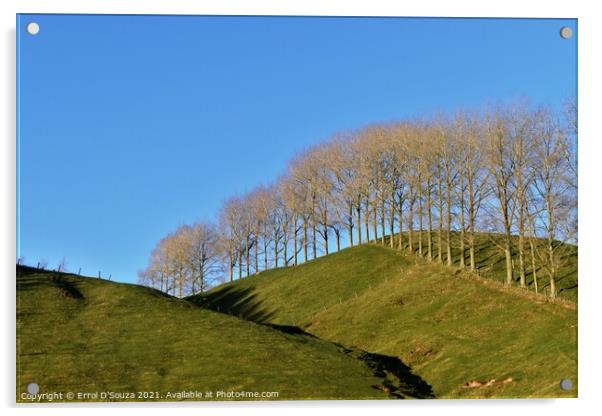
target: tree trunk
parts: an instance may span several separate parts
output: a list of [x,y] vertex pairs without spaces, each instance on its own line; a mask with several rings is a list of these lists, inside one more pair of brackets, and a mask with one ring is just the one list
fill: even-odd
[[518,245],[519,263],[519,267],[520,285],[522,288],[526,288],[526,274],[525,270],[524,235],[524,230],[521,234],[519,231]]
[[255,269],[255,271],[256,275],[259,271],[259,256],[258,251],[259,241],[257,237],[256,238],[254,250]]
[[378,216],[377,209],[378,211],[376,197],[375,200],[373,204],[373,210],[372,214],[373,219],[372,221],[374,238],[374,242],[376,245],[378,238],[377,232],[378,226],[378,222],[377,218]]
[[432,217],[431,190],[430,192],[431,187],[430,180],[427,180],[427,187],[426,204],[428,228],[427,240],[428,258],[429,262],[433,260],[433,239],[432,234],[433,228]]
[[451,266],[453,262],[452,259],[451,236],[451,188],[450,190],[451,185],[448,181],[447,185],[447,189],[446,212],[446,223],[447,227],[446,234],[446,239],[447,261],[447,266]]
[[506,284],[511,285],[513,281],[513,275],[512,254],[510,236],[510,232],[506,231],[504,251],[505,255],[506,265]]
[[303,231],[302,236],[303,240],[302,242],[304,254],[304,262],[308,262],[308,247],[307,230],[308,226],[306,217],[304,217],[303,220]]
[[316,230],[316,226],[315,221],[312,221],[312,249],[313,259],[316,259],[317,257],[317,243]]
[[339,230],[335,230],[336,242],[336,248],[337,252],[340,251],[340,232]]
[[[353,208],[352,204],[348,204],[348,229],[350,246],[352,247],[354,246],[353,231]],[[338,246],[338,241],[337,244]]]
[[279,264],[278,255],[278,236],[277,229],[275,229],[274,232],[273,236],[274,240],[273,244],[274,244],[273,248],[274,260],[274,267],[277,268],[278,268]]
[[246,244],[246,277],[250,276],[250,253],[251,249],[250,244],[249,237],[247,237]]
[[414,215],[414,207],[415,201],[413,196],[411,196],[408,212],[408,249],[410,254],[414,253],[413,237]]
[[465,262],[465,217],[464,212],[465,208],[464,199],[464,181],[462,178],[460,185],[460,208],[459,212],[460,228],[460,267],[464,269],[466,265]]
[[199,271],[199,285],[200,293],[203,293],[204,289],[204,271],[202,266]]
[[297,224],[299,219],[295,216],[293,223],[294,229],[294,233],[293,231],[294,237],[293,246],[294,252],[294,256],[293,260],[294,266],[298,266],[298,229]]
[[324,235],[324,242],[325,254],[327,255],[329,254],[328,241],[328,228],[325,224],[323,229]]
[[230,248],[229,253],[229,281],[232,282],[233,282],[234,272],[234,262],[232,248]]
[[518,166],[516,174],[517,197],[518,201],[518,244],[520,287],[524,288],[526,287],[525,257],[524,241],[525,237],[526,205],[526,198],[524,190],[522,167]]
[[536,260],[534,243],[532,238],[529,239],[529,240],[531,259],[532,276],[533,278],[535,292],[537,293],[539,292],[539,288],[537,276],[537,271]]
[[395,204],[394,195],[392,195],[390,202],[390,208],[389,212],[390,216],[389,221],[389,244],[390,248],[394,248],[394,237],[395,215]]
[[284,266],[287,267],[289,266],[288,251],[288,242],[289,244],[288,237],[288,231],[283,231],[283,248],[284,262]]
[[475,221],[476,221],[474,193],[474,183],[472,176],[472,172],[469,167],[468,179],[469,205],[468,209],[469,213],[469,240],[470,262],[470,269],[474,272],[476,268],[475,253]]
[[552,298],[556,298],[556,290],[555,273],[556,273],[554,265],[550,265],[550,297]]
[[268,251],[266,239],[264,238],[263,244],[264,252],[264,270],[268,270]]
[[399,227],[398,238],[398,247],[399,251],[402,251],[404,247],[403,246],[403,202],[404,202],[402,194],[399,195],[398,216]]
[[386,235],[385,226],[385,220],[386,214],[385,209],[385,205],[384,196],[381,200],[381,245],[385,246],[385,233]]
[[328,241],[328,207],[326,203],[325,203],[324,207],[323,228],[324,237],[324,242],[325,254],[327,255],[329,254]]
[[366,199],[366,200],[366,207],[364,215],[366,242],[369,243],[370,241],[369,219],[370,216],[369,203],[368,199]]
[[181,298],[183,297],[183,293],[184,281],[182,272],[180,269],[179,276],[179,297]]
[[438,259],[439,263],[443,263],[443,242],[442,238],[443,228],[443,219],[444,215],[443,210],[443,197],[442,182],[440,178],[438,181],[438,212],[439,216],[438,223]]
[[420,257],[423,257],[423,212],[422,191],[420,186],[419,198],[418,196],[419,219],[418,242],[418,252]]
[[313,194],[312,199],[312,245],[313,259],[317,258],[317,252],[316,225],[315,203],[315,201],[316,197]]
[[361,219],[361,199],[358,198],[358,202],[356,210],[357,218],[357,226],[358,240],[358,244],[362,245],[362,235],[361,226],[362,228]]
[[553,234],[548,232],[548,255],[549,269],[550,291],[550,297],[555,299],[556,295],[556,268],[553,243]]

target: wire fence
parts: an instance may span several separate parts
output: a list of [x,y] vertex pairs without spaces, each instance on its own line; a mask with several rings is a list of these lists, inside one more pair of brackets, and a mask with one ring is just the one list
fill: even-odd
[[[47,272],[60,273],[71,274],[79,276],[82,276],[82,269],[80,266],[77,273],[73,273],[66,269],[64,265],[60,264],[55,268],[49,268],[46,262],[42,261],[38,261],[35,266],[25,264],[20,258],[16,261],[16,266],[25,268],[34,269],[39,271],[49,273]],[[97,274],[97,278],[112,281],[112,274],[102,276],[102,270],[99,270]],[[91,277],[90,275],[86,277]]]

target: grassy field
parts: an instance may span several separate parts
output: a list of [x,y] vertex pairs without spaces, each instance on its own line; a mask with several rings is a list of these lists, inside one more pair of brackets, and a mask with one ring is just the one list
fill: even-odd
[[[348,399],[520,397],[577,397],[577,248],[568,246],[558,285],[564,298],[553,301],[532,291],[503,285],[503,262],[490,236],[479,235],[477,257],[481,277],[455,267],[444,266],[376,244],[358,246],[293,267],[275,269],[216,288],[203,295],[180,300],[149,288],[23,267],[17,267],[17,401],[25,401],[21,395],[31,381],[39,384],[43,392],[116,392],[118,400],[181,400],[177,393],[184,391],[213,392],[215,401],[218,392],[278,392],[278,399]],[[573,380],[573,390],[563,392],[558,385],[564,377]],[[139,397],[137,392],[158,392],[148,397]],[[101,397],[86,397],[82,400],[108,400]],[[541,275],[542,288],[548,283]]]
[[[507,287],[492,279],[484,279],[464,271],[427,262],[414,256],[405,256],[394,250],[372,244],[351,248],[295,267],[276,269],[229,284],[223,285],[206,294],[190,299],[209,308],[233,314],[252,321],[298,327],[320,338],[363,350],[398,358],[432,386],[436,397],[575,397],[577,393],[577,309],[575,303],[564,300],[550,302],[543,296],[515,287]],[[562,378],[571,378],[574,389],[566,392],[558,387]],[[463,387],[471,380],[490,385],[476,387]]]
[[[202,308],[190,302],[165,295],[153,289],[58,273],[44,272],[19,266],[17,270],[17,401],[23,402],[21,395],[32,381],[40,385],[40,392],[113,392],[121,394],[116,399],[131,400],[122,393],[133,393],[136,400],[146,399],[138,396],[138,392],[157,392],[160,400],[178,400],[178,396],[166,397],[168,392],[195,391],[213,391],[215,400],[218,391],[278,392],[279,400],[347,398],[379,399],[409,397],[430,397],[432,393],[429,385],[415,375],[397,358],[344,347],[312,336],[294,328],[259,324]],[[88,397],[84,400],[107,400],[100,398]]]
[[[500,282],[505,282],[506,276],[504,253],[498,248],[497,244],[501,244],[501,234],[475,233],[475,262],[480,276],[493,279]],[[578,296],[578,275],[577,270],[578,264],[578,246],[559,243],[561,247],[558,251],[558,265],[559,269],[556,277],[557,295],[562,298],[577,302]],[[549,278],[546,270],[542,265],[543,261],[540,257],[543,250],[543,240],[537,240],[535,246],[540,248],[535,257],[536,269],[540,293],[549,293]],[[530,252],[528,242],[525,242],[526,279],[527,289],[531,291],[535,291]],[[451,232],[452,260],[454,266],[459,267],[460,263],[460,236],[458,232]],[[515,283],[519,284],[518,266],[519,260],[517,252],[518,238],[513,236],[512,240],[514,245],[513,259],[515,267]],[[436,231],[433,235],[433,257],[438,256],[437,234]],[[427,249],[427,239],[426,232],[423,232],[422,238],[423,246],[423,256],[426,257]],[[414,254],[418,255],[418,232],[414,231]],[[408,253],[408,234],[403,232],[404,252]],[[469,258],[468,245],[466,245],[465,262],[469,266]],[[446,261],[445,246],[445,234],[443,240],[443,260]],[[389,245],[388,235],[385,239],[385,245]],[[394,236],[396,244],[398,235]]]

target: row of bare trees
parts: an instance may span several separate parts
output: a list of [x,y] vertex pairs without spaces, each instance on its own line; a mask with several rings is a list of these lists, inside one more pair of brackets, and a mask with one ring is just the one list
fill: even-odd
[[207,222],[199,222],[193,225],[185,225],[180,227],[173,233],[160,240],[152,253],[147,268],[139,272],[139,281],[144,284],[156,288],[169,294],[173,294],[182,297],[189,294],[194,294],[203,291],[215,281],[217,275],[221,269],[221,255],[219,241],[219,235],[215,225]]
[[[538,291],[537,271],[545,270],[553,297],[563,242],[577,243],[576,116],[573,107],[569,107],[568,117],[560,117],[549,109],[512,105],[493,109],[481,114],[459,114],[450,118],[374,124],[356,131],[341,133],[300,153],[291,160],[285,173],[273,183],[259,186],[246,194],[230,198],[223,205],[217,226],[204,223],[182,228],[159,243],[143,276],[145,282],[164,290],[180,294],[201,291],[206,287],[207,276],[226,275],[231,281],[272,268],[296,265],[344,247],[373,242],[419,255],[429,260],[477,270],[475,234],[487,231],[505,259],[506,281],[510,285],[516,278],[524,288],[530,272]],[[199,265],[199,239],[206,244],[207,268]],[[188,236],[195,227],[201,227],[195,238]],[[453,246],[454,234],[460,247]]]

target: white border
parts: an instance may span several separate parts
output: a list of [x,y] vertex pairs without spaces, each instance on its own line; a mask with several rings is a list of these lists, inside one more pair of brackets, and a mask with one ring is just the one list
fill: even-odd
[[602,71],[599,49],[602,36],[602,23],[594,1],[556,1],[528,2],[524,0],[500,0],[493,2],[463,0],[425,0],[408,2],[376,0],[365,1],[349,0],[170,0],[57,0],[15,1],[5,0],[0,3],[2,10],[2,50],[0,67],[3,96],[0,102],[1,126],[3,134],[0,165],[1,169],[0,193],[2,200],[0,256],[2,267],[2,321],[3,333],[0,387],[2,407],[8,407],[6,414],[32,414],[37,411],[48,415],[115,414],[133,414],[132,409],[143,406],[135,404],[113,406],[97,405],[83,409],[66,405],[55,407],[23,406],[15,409],[14,400],[15,305],[14,296],[15,221],[15,13],[189,14],[391,16],[528,17],[579,18],[579,31],[580,223],[580,251],[579,268],[581,279],[579,294],[579,399],[551,400],[473,400],[406,402],[280,402],[267,405],[258,403],[189,403],[166,405],[146,405],[144,413],[162,415],[178,408],[178,413],[196,415],[200,413],[248,415],[286,414],[329,413],[343,411],[349,414],[364,414],[374,407],[377,412],[419,412],[425,414],[492,415],[529,412],[545,412],[546,416],[561,414],[590,414],[596,408],[601,408],[598,389],[602,373],[599,356],[602,349],[599,320],[601,315],[599,299],[602,287],[602,277],[596,258],[600,256],[600,192],[602,141],[599,100],[602,95],[599,77]]

